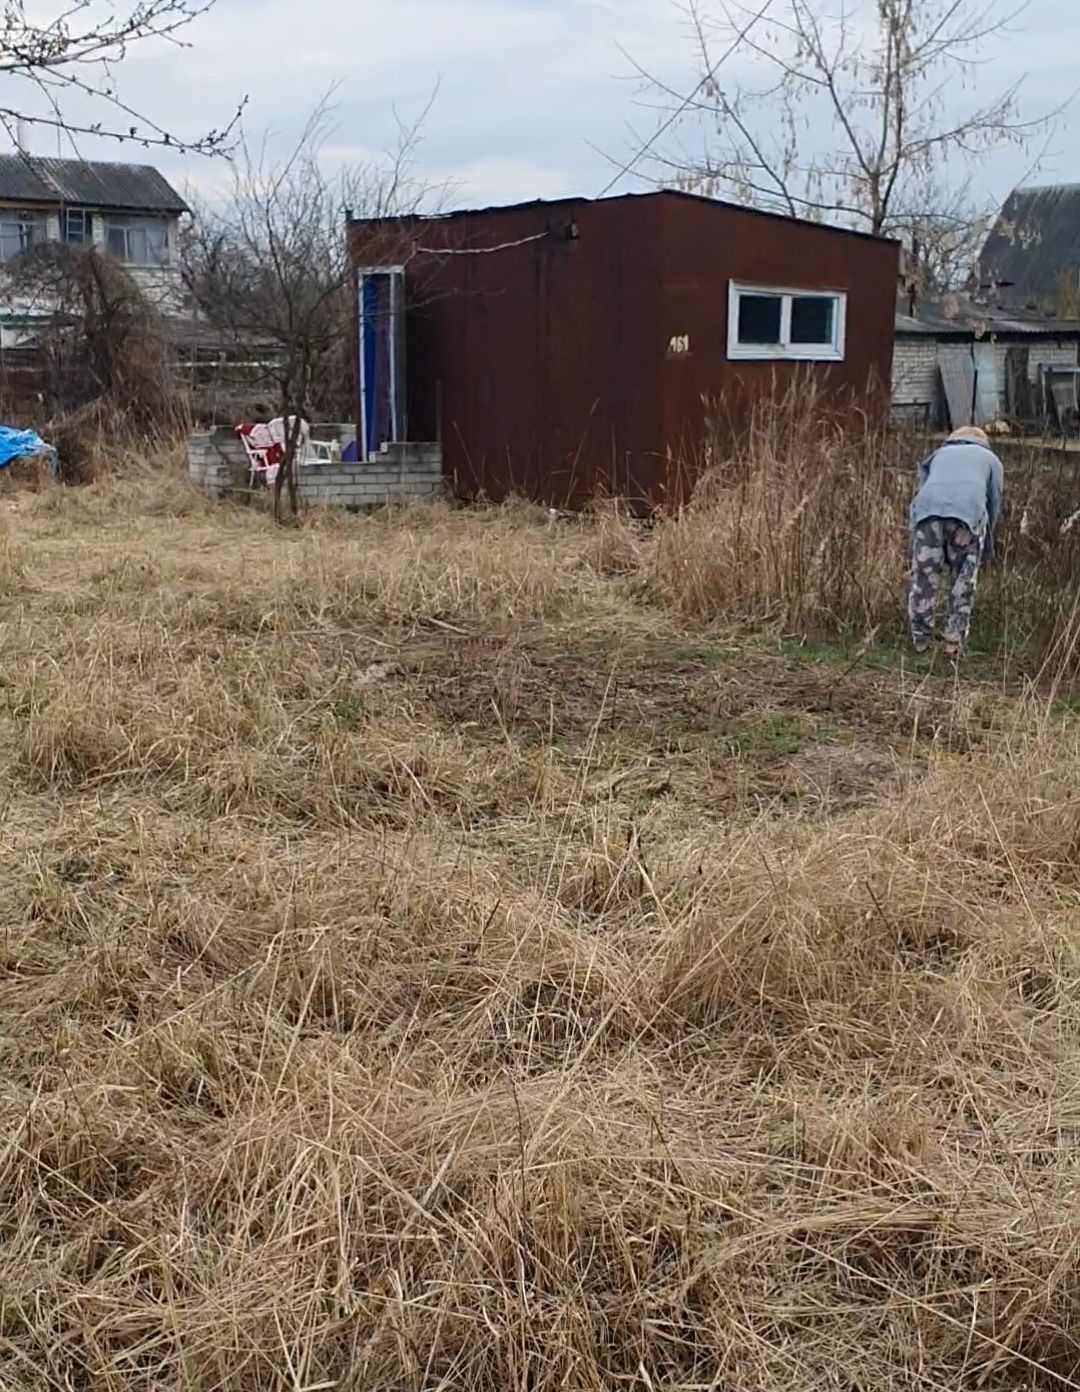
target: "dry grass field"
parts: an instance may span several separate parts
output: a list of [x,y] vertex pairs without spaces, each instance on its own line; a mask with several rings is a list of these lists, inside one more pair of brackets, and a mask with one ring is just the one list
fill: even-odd
[[[960,680],[882,643],[812,646],[796,640],[833,604],[816,532],[793,544],[811,508],[764,517],[754,566],[730,563],[731,528],[752,523],[716,500],[682,522],[639,533],[613,513],[562,523],[522,506],[472,513],[435,507],[364,519],[324,517],[284,531],[254,510],[205,505],[179,482],[159,478],[0,498],[0,1387],[32,1392],[600,1391],[995,1392],[1080,1386],[1080,732],[1064,702],[996,657],[979,659]],[[850,616],[896,604],[902,564],[891,513],[829,575]]]

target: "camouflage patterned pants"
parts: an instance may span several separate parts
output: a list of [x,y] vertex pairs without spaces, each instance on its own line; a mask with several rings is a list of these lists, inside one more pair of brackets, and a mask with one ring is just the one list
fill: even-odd
[[948,644],[961,644],[966,641],[970,626],[983,544],[983,537],[954,518],[926,518],[915,528],[912,580],[909,605],[909,614],[912,637],[917,644],[927,643],[933,635],[941,575],[947,570],[951,581],[943,639]]

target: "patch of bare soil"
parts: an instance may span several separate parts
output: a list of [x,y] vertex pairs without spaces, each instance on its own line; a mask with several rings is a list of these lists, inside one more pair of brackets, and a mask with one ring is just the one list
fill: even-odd
[[813,745],[800,751],[789,760],[785,773],[786,792],[792,796],[820,803],[823,811],[837,812],[859,807],[893,794],[925,769],[925,760],[902,760],[888,750],[861,740],[849,742]]
[[687,642],[559,647],[546,635],[532,640],[436,644],[403,661],[411,682],[446,722],[476,731],[489,731],[497,714],[497,727],[521,737],[575,739],[599,730],[631,732],[642,742],[665,747],[673,741],[680,747],[715,738],[718,730],[763,706],[890,746],[905,747],[913,740],[934,740],[964,724],[968,740],[980,728],[994,728],[997,710],[969,685],[959,686],[953,677],[817,663],[754,647],[687,655]]
[[677,658],[664,659],[636,650],[560,649],[547,638],[534,644],[510,643],[489,649],[475,645],[451,647],[423,658],[414,669],[414,681],[442,720],[480,733],[503,728],[526,740],[555,738],[572,744],[599,732],[633,731],[636,742],[665,744],[675,731],[684,738],[707,734],[715,719],[718,704],[702,679],[706,670],[698,663]]

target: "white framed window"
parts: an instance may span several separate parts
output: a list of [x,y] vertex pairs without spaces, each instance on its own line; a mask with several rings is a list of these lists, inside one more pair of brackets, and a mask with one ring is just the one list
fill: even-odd
[[76,208],[63,208],[61,212],[61,238],[66,244],[78,246],[89,245],[92,240],[92,225],[90,212]]
[[106,246],[110,255],[123,264],[144,267],[157,267],[167,265],[169,259],[167,222],[162,219],[143,217],[122,217],[110,216],[105,224]]
[[0,262],[10,262],[26,252],[30,247],[46,240],[47,228],[44,215],[31,211],[18,211],[5,209],[0,212]]
[[847,296],[845,292],[778,288],[732,282],[729,291],[728,359],[761,360],[843,361],[845,353]]

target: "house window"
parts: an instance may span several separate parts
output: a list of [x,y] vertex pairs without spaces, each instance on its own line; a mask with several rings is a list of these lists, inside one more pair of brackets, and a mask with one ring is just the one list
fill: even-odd
[[90,245],[92,241],[91,213],[81,209],[62,209],[61,214],[61,239],[69,245],[78,246]]
[[168,238],[166,221],[159,219],[134,217],[128,218],[109,218],[106,227],[106,244],[109,254],[124,264],[151,268],[168,264]]
[[31,247],[45,240],[46,232],[45,222],[42,215],[34,212],[24,211],[1,210],[0,215],[0,261],[5,262],[13,261]]
[[728,357],[732,359],[765,360],[842,361],[844,357],[847,295],[843,292],[776,289],[733,283],[730,288]]

